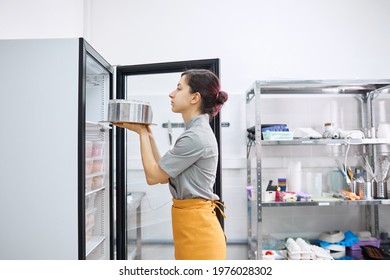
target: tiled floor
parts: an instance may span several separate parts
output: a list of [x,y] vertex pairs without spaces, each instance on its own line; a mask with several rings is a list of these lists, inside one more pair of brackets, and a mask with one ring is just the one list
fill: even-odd
[[[173,245],[143,245],[142,248],[141,259],[146,260],[174,260],[174,252]],[[247,245],[228,245],[227,250],[227,260],[247,260]]]

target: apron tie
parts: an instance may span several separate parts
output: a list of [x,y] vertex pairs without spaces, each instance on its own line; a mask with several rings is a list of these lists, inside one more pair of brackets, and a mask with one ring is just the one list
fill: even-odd
[[[224,209],[227,208],[224,204],[219,201],[215,200],[213,200],[212,202],[211,200],[212,206],[215,210],[215,208],[217,208],[223,217],[226,218],[226,214],[224,212],[219,206],[220,206]],[[213,211],[213,213],[215,213],[214,209]]]

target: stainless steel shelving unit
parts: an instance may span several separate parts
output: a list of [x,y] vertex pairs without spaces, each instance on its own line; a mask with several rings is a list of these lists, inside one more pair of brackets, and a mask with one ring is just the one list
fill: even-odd
[[356,205],[390,205],[390,200],[388,199],[384,199],[362,200],[354,200],[356,201],[349,200],[345,200],[339,199],[341,200],[323,201],[317,201],[313,200],[313,201],[291,202],[262,202],[262,207],[279,207],[302,206],[328,206],[349,205],[351,206]]
[[[264,140],[261,141],[261,145],[266,146],[281,146],[306,145],[346,145],[346,139],[296,139],[294,140],[280,140],[276,141]],[[351,139],[347,141],[353,145],[381,145],[379,144],[390,145],[390,139],[380,139],[374,138],[376,139]]]
[[373,101],[379,94],[390,93],[390,80],[312,80],[290,81],[279,80],[275,81],[255,81],[246,92],[246,121],[247,129],[254,127],[255,131],[252,139],[247,139],[248,152],[247,157],[247,186],[253,187],[254,191],[248,197],[248,259],[262,259],[262,207],[268,207],[325,206],[354,205],[365,207],[365,215],[372,224],[370,228],[374,229],[376,235],[378,235],[378,205],[390,205],[390,199],[379,199],[350,201],[332,199],[328,201],[324,199],[317,201],[293,202],[262,202],[262,189],[267,186],[262,186],[262,179],[264,170],[262,161],[263,149],[272,146],[289,146],[293,148],[297,146],[342,146],[347,144],[346,139],[294,139],[290,141],[268,141],[262,140],[261,130],[262,124],[262,116],[261,112],[262,98],[265,95],[289,94],[307,95],[308,103],[312,95],[334,95],[335,100],[340,97],[348,95],[352,98],[357,99],[360,106],[360,127],[365,135],[365,139],[348,139],[348,144],[361,146],[362,152],[369,157],[371,163],[375,165],[377,154],[377,147],[390,145],[390,139],[380,139],[371,137],[371,128],[377,126],[373,111]]

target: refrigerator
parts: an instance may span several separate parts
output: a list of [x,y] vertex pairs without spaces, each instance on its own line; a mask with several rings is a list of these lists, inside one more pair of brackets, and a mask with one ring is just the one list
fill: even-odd
[[[150,231],[155,232],[162,228],[152,220],[160,210],[148,214],[141,210],[151,204],[151,196],[146,192],[147,186],[143,182],[141,187],[133,188],[134,183],[144,180],[139,157],[132,156],[139,152],[133,135],[106,122],[109,99],[151,99],[155,122],[160,132],[166,133],[166,119],[159,118],[161,102],[169,102],[168,91],[164,88],[164,96],[147,96],[136,86],[138,77],[149,89],[151,76],[174,74],[174,80],[169,80],[169,90],[174,88],[182,71],[188,68],[207,68],[219,75],[219,59],[171,62],[126,66],[111,66],[84,38],[64,38],[60,39],[22,39],[0,40],[0,84],[2,132],[0,139],[0,259],[22,259],[27,260],[40,259],[71,260],[142,259],[141,250]],[[218,167],[215,191],[222,199],[221,178],[221,165]],[[219,144],[219,115],[211,123]],[[134,161],[137,165],[138,175],[131,171]],[[159,237],[149,242],[161,242]],[[153,253],[153,258],[159,259],[158,253]],[[167,187],[163,190],[168,194]]]
[[1,105],[0,116],[3,121],[0,154],[0,185],[1,189],[0,202],[0,259],[107,259],[114,258],[112,215],[112,193],[113,187],[112,172],[112,135],[110,127],[99,122],[105,119],[108,101],[112,96],[113,69],[82,37],[69,39],[32,39],[0,40],[0,85]]

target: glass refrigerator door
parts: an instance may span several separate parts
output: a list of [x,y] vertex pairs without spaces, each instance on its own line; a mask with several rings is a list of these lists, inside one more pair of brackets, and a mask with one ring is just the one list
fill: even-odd
[[[173,246],[171,213],[172,197],[170,193],[168,184],[159,184],[152,186],[147,185],[141,158],[139,135],[133,132],[121,129],[116,129],[117,136],[116,155],[118,169],[128,171],[121,174],[117,173],[116,182],[117,232],[118,248],[117,252],[118,259],[141,259],[145,260],[152,259],[174,259],[174,250]],[[184,61],[128,66],[121,66],[117,68],[117,99],[124,99],[145,101],[150,104],[153,114],[153,118],[151,127],[161,156],[165,154],[174,144],[179,135],[184,131],[185,126],[181,114],[172,113],[169,95],[176,87],[184,69],[197,68],[211,69],[214,73],[219,73],[219,60],[214,58],[209,60]],[[216,134],[217,139],[219,143],[219,118],[214,118],[211,126]],[[218,171],[215,187],[216,192],[221,198],[220,174]]]
[[[127,147],[127,233],[128,259],[172,259],[174,255],[173,248],[171,217],[171,207],[172,197],[169,191],[168,184],[151,186],[147,185],[143,169],[140,152],[140,143],[138,134],[128,131],[126,139]],[[169,93],[174,90],[180,78],[180,73],[161,74],[128,76],[126,79],[126,93],[127,99],[146,101],[150,103],[153,113],[153,124],[151,127],[161,155],[165,154],[174,143],[176,139],[184,130],[184,125],[181,114],[176,114],[171,111]],[[142,237],[142,247],[140,246],[141,242]]]
[[87,52],[86,63],[86,118],[85,141],[85,229],[86,259],[90,260],[95,259],[110,259],[109,208],[109,126],[105,127],[101,122],[107,118],[106,110],[109,98],[110,80],[110,73],[103,67],[91,56]]

